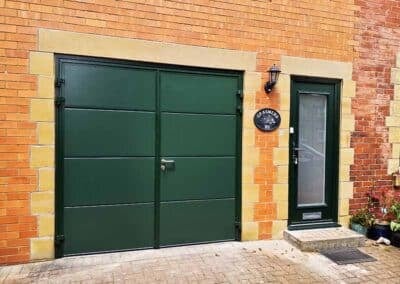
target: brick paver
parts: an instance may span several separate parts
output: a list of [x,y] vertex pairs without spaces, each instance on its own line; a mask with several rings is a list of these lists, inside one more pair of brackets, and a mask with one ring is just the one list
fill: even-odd
[[258,241],[254,242],[233,242],[139,251],[64,258],[52,261],[11,266],[0,267],[0,283],[61,283],[65,282],[98,283],[110,283],[114,282],[137,283],[263,283],[269,282],[279,283],[400,283],[400,249],[383,246],[375,246],[369,243],[361,250],[375,257],[378,261],[340,266],[335,264],[320,254],[313,252],[302,252],[284,241]]

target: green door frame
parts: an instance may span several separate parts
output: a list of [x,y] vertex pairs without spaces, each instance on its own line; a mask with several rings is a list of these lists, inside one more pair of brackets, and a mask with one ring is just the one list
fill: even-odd
[[[332,79],[292,76],[291,81],[290,125],[293,129],[295,133],[290,134],[289,143],[289,211],[288,229],[291,230],[332,227],[338,227],[338,212],[339,156],[340,110],[340,91],[341,81]],[[299,105],[298,93],[306,94],[309,93],[314,93],[327,96],[327,124],[325,175],[326,173],[325,185],[326,201],[326,206],[317,206],[297,207],[297,184],[298,180],[297,173],[297,166],[292,155],[295,151],[294,147],[298,147]],[[317,220],[301,221],[300,215],[304,213],[312,213],[316,211],[322,212],[322,218]],[[312,88],[300,87],[300,84],[311,84],[317,84],[326,88],[320,92]],[[329,93],[325,89],[330,89]]]
[[63,191],[64,178],[63,174],[64,168],[63,162],[64,152],[64,102],[65,100],[62,86],[64,83],[61,67],[63,62],[79,61],[82,62],[100,62],[103,64],[136,67],[134,68],[157,70],[156,105],[156,114],[155,131],[156,135],[155,182],[155,213],[154,248],[160,248],[159,231],[160,209],[160,164],[161,160],[160,151],[160,125],[161,121],[160,98],[160,89],[159,91],[160,80],[159,71],[170,71],[197,74],[209,74],[223,76],[229,75],[237,77],[238,81],[236,102],[237,100],[236,131],[236,161],[235,216],[235,240],[241,241],[241,212],[242,190],[241,174],[242,170],[242,123],[243,85],[243,72],[239,71],[202,68],[163,64],[147,63],[132,61],[100,58],[57,54],[55,57],[56,66],[55,95],[55,153],[55,215],[55,257],[59,258],[64,256],[63,246],[64,236],[64,218],[63,208],[64,204]]

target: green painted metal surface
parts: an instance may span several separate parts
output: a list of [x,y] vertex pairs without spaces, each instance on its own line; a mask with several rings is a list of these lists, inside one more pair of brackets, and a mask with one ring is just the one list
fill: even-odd
[[156,70],[146,70],[136,69],[131,66],[108,64],[97,62],[73,62],[64,65],[65,91],[69,96],[65,96],[67,106],[115,109],[135,109],[155,111],[156,87]]
[[161,113],[161,155],[166,156],[174,155],[177,156],[235,156],[236,150],[236,116],[232,115],[187,114],[176,113]]
[[88,156],[102,157],[123,156],[155,156],[155,132],[154,128],[155,122],[155,114],[150,112],[97,110],[87,109],[75,109],[67,108],[65,111],[65,137],[64,141],[65,149],[65,154],[67,157]]
[[[57,215],[57,236],[64,235],[66,239],[56,246],[58,256],[97,252],[155,247],[236,239],[238,235],[234,225],[240,218],[240,137],[241,117],[236,108],[242,103],[236,92],[241,88],[241,76],[239,72],[197,69],[77,57],[59,56],[57,74],[65,81],[58,90],[58,96],[65,98],[65,103],[57,109]],[[161,169],[161,159],[172,161],[164,163],[166,170]]]
[[65,159],[64,165],[65,171],[64,187],[65,189],[64,202],[65,206],[80,206],[85,205],[108,204],[147,202],[154,202],[154,158],[139,158],[97,158],[93,159],[85,158],[81,158]]
[[[235,180],[231,177],[235,177],[236,168],[235,157],[166,157],[175,161],[175,169],[170,171],[162,172],[161,177],[162,182],[160,190],[161,196],[161,201],[191,200],[223,198],[235,198]],[[181,181],[188,181],[184,183]]]
[[64,250],[65,255],[95,252],[109,251],[152,247],[154,234],[154,203],[148,203],[146,204],[116,205],[110,206],[68,207],[64,208],[64,229],[65,233]]
[[161,111],[176,112],[216,113],[236,114],[237,101],[234,95],[237,91],[237,77],[221,75],[174,72],[161,72],[160,77],[161,107]]
[[235,228],[234,224],[235,216],[235,199],[231,199],[216,200],[211,199],[195,201],[179,202],[162,202],[160,210],[160,242],[162,246],[165,246],[188,243],[194,243],[227,240],[235,240]]

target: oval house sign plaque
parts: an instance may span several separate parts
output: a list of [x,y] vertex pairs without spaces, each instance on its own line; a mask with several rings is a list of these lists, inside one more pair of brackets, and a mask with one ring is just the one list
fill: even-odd
[[254,123],[256,127],[262,131],[272,131],[278,128],[281,122],[281,118],[279,113],[273,109],[265,108],[260,110],[254,115]]

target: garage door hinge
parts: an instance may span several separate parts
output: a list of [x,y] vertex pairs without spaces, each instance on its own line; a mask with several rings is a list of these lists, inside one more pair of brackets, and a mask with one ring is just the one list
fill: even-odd
[[237,90],[237,94],[238,98],[242,100],[243,98],[243,94],[242,90]]
[[58,107],[62,106],[65,102],[65,98],[60,96],[57,96],[55,99],[55,105]]
[[237,221],[235,223],[235,229],[238,235],[242,234],[241,233],[241,223]]
[[55,244],[58,245],[60,245],[63,241],[64,243],[65,237],[64,235],[63,235],[59,235],[55,236]]
[[241,105],[237,106],[237,113],[242,114],[243,110]]
[[65,80],[61,78],[57,78],[55,81],[55,87],[60,88],[62,85],[63,84],[65,83]]

